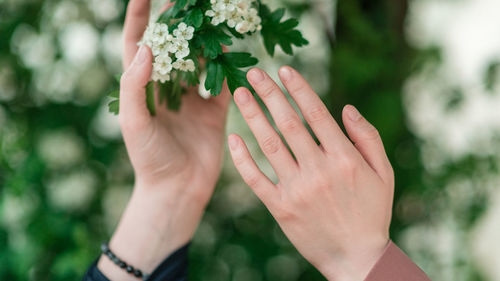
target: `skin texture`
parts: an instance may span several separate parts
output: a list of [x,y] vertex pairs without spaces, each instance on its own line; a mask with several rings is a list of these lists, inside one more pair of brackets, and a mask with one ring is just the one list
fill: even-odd
[[286,235],[302,255],[330,280],[364,280],[383,252],[388,243],[394,188],[394,174],[377,130],[352,106],[345,106],[343,113],[343,122],[349,137],[345,135],[318,96],[300,74],[291,67],[281,67],[279,74],[283,83],[321,144],[317,145],[299,116],[275,82],[260,69],[252,69],[248,74],[249,81],[269,110],[289,149],[269,122],[255,99],[247,89],[241,88],[236,91],[234,99],[242,114],[279,179],[275,185],[258,168],[242,139],[236,135],[229,136],[228,141],[234,164],[243,178],[265,205],[277,221]]
[[[123,63],[126,70],[121,80],[121,91],[119,120],[130,160],[134,169],[136,180],[133,195],[110,242],[110,248],[122,259],[147,273],[151,273],[168,255],[191,240],[213,191],[220,173],[223,155],[224,130],[228,106],[231,96],[226,85],[219,97],[205,100],[197,94],[197,89],[193,88],[183,98],[181,111],[177,112],[168,111],[165,104],[158,105],[157,115],[152,117],[146,107],[145,91],[152,69],[152,55],[149,47],[142,47],[138,50],[137,43],[141,38],[148,22],[150,4],[149,0],[131,0],[128,7],[124,31],[124,52]],[[108,258],[102,257],[97,266],[110,280],[138,280],[110,262]]]

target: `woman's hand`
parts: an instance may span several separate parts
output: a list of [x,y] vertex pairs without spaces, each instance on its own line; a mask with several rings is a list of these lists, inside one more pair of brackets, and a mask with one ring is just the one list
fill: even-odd
[[291,152],[271,125],[248,89],[241,88],[236,91],[235,100],[242,114],[258,141],[261,148],[273,167],[279,179],[277,184],[272,183],[257,167],[243,141],[239,136],[231,135],[228,140],[234,163],[245,181],[250,186],[276,219],[287,236],[300,252],[306,258],[330,280],[363,280],[381,255],[389,240],[389,231],[394,188],[393,170],[386,156],[381,139],[376,129],[362,117],[353,106],[345,106],[343,114],[343,121],[350,140],[344,134],[317,95],[299,73],[289,67],[282,67],[279,73],[282,81],[321,144],[317,145],[298,115],[280,89],[269,76],[259,69],[249,71],[248,79],[267,107],[290,148]]
[[[146,107],[145,94],[145,87],[149,80],[152,68],[152,53],[145,45],[138,50],[137,43],[141,38],[149,20],[150,0],[132,0],[128,7],[124,31],[124,66],[126,70],[121,79],[119,118],[126,147],[135,172],[136,184],[132,198],[110,243],[110,247],[118,256],[134,266],[149,273],[168,255],[188,242],[192,237],[215,187],[221,168],[223,153],[224,129],[230,94],[226,86],[219,97],[205,100],[197,94],[197,89],[193,88],[183,98],[181,111],[177,112],[168,111],[165,104],[158,105],[157,115],[152,117]],[[101,258],[99,267],[111,280],[125,280],[130,277],[106,258]]]

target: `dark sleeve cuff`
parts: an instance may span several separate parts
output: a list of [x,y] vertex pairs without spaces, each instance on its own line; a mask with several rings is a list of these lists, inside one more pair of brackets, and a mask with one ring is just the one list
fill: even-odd
[[[158,281],[162,280],[177,281],[186,281],[188,272],[188,258],[189,244],[188,244],[178,250],[171,255],[162,262],[153,272],[147,280],[150,281]],[[82,281],[110,281],[105,275],[101,273],[97,267],[98,260],[96,260],[91,266],[86,273]]]
[[391,241],[387,246],[382,256],[372,269],[365,280],[366,281],[430,281],[429,277],[407,256]]

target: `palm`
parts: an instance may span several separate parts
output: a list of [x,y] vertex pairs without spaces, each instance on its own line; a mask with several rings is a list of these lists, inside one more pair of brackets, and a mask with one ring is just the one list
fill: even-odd
[[[224,134],[225,119],[230,98],[229,90],[226,85],[220,96],[211,99],[205,100],[198,95],[196,89],[191,89],[188,94],[183,97],[181,110],[177,113],[167,110],[165,104],[157,105],[157,116],[151,118],[149,124],[127,133],[123,132],[132,163],[136,172],[136,176],[150,184],[162,184],[161,180],[179,176],[188,184],[199,186],[214,186],[220,171]],[[137,42],[141,40],[144,31],[149,21],[149,1],[133,1],[128,9],[136,11],[127,16],[124,31],[124,54],[123,61],[124,69],[128,69],[137,51]],[[169,0],[163,9],[167,9],[171,4]],[[212,192],[207,190],[206,194],[207,199]],[[194,180],[203,181],[199,183],[193,183]]]
[[[211,182],[215,183],[220,171],[224,136],[225,119],[230,98],[229,90],[225,89],[219,97],[205,100],[198,95],[194,89],[182,98],[182,106],[179,112],[169,111],[164,104],[158,105],[158,114],[153,119],[152,133],[144,132],[143,146],[141,155],[136,155],[138,159],[131,159],[137,164],[135,168],[142,170],[143,174],[149,174],[150,178],[169,177],[176,174],[193,180],[202,179],[204,183]],[[198,183],[190,182],[190,184],[197,185]]]

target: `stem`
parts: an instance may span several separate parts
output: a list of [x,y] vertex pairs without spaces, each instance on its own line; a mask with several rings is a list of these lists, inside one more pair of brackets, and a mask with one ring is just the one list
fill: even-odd
[[155,82],[152,81],[148,82],[148,83],[146,87],[146,101],[147,107],[151,115],[154,116],[156,115],[155,96]]

